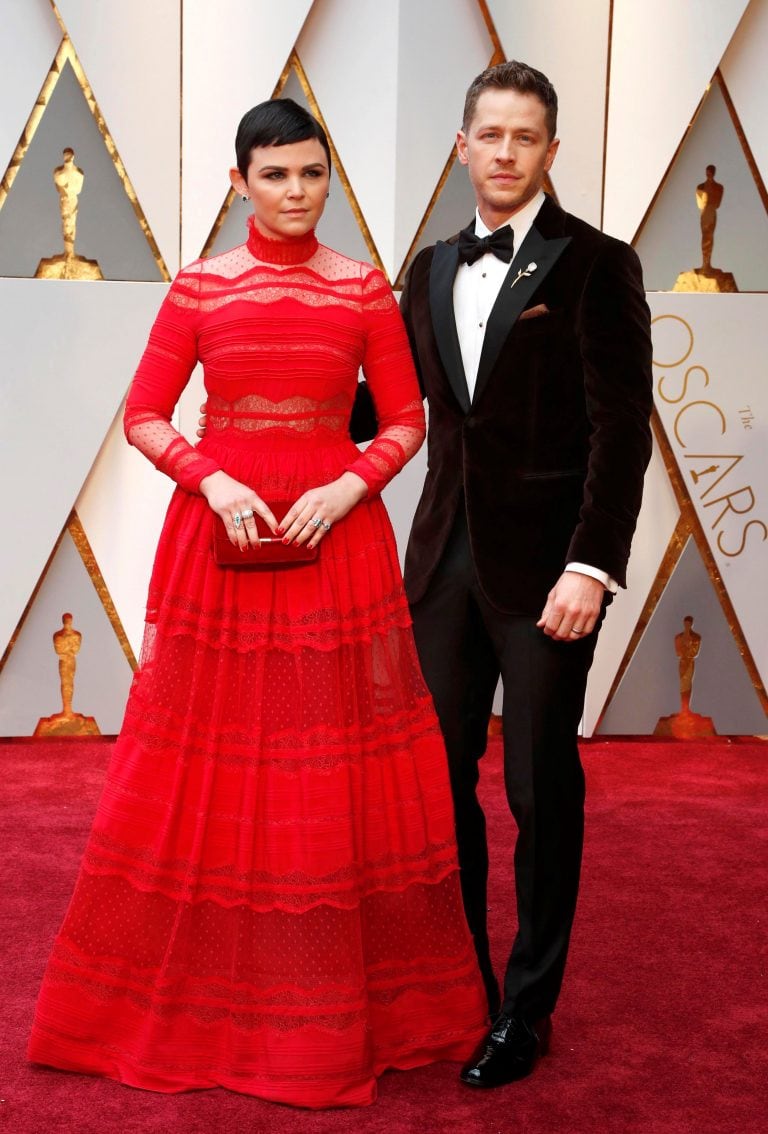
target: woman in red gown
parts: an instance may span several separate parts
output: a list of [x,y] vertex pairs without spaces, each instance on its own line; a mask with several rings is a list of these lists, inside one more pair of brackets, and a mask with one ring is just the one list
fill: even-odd
[[[127,399],[127,438],[178,483],[161,536],[151,582],[142,655],[73,898],[48,964],[30,1041],[30,1058],[47,1065],[109,1076],[131,1085],[166,1092],[218,1086],[312,1108],[371,1103],[381,1071],[468,1056],[482,1032],[487,1007],[461,905],[448,780],[440,732],[417,663],[392,530],[378,493],[422,444],[425,428],[421,399],[397,305],[381,272],[319,245],[314,233],[328,190],[331,155],[320,124],[291,100],[273,100],[249,111],[239,127],[233,185],[254,204],[246,244],[180,271],[161,308]],[[257,543],[254,512],[281,538],[319,546],[316,561],[296,566],[240,570],[216,565],[210,547],[215,512],[235,544]],[[173,409],[198,359],[204,364],[208,403],[208,436],[193,448],[169,424]],[[348,426],[360,365],[365,371],[380,423],[378,435],[362,455],[349,438]]]

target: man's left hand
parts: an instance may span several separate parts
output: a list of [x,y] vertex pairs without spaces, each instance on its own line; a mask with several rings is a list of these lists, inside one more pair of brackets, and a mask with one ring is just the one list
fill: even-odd
[[546,604],[536,625],[547,635],[558,641],[575,642],[592,632],[600,614],[605,587],[598,579],[573,571],[566,571],[560,577],[548,595]]

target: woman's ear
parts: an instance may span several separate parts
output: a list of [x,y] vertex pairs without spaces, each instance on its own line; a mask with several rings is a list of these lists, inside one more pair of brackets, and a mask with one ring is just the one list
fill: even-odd
[[237,194],[247,198],[248,194],[248,187],[246,182],[238,168],[231,168],[229,172],[230,180],[234,189]]

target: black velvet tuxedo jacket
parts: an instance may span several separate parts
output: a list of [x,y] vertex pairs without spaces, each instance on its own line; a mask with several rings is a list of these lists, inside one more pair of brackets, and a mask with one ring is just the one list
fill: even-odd
[[470,403],[454,317],[453,286],[458,266],[457,235],[419,253],[409,271],[401,305],[423,391],[429,404],[428,470],[406,553],[405,584],[412,604],[422,598],[443,552],[459,508],[466,507],[470,544],[479,583],[487,599],[501,612],[539,616],[547,595],[568,562],[577,561],[604,570],[622,586],[642,494],[643,477],[652,450],[649,419],[652,403],[650,320],[639,261],[632,248],[564,212],[548,196],[508,271],[487,324],[474,396]]

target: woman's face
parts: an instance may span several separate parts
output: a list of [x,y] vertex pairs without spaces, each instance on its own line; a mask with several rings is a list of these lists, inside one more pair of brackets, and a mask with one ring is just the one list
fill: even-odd
[[257,227],[266,236],[273,239],[283,239],[302,236],[315,227],[322,214],[328,192],[329,172],[326,154],[319,140],[313,137],[299,142],[278,146],[254,147],[245,180],[237,169],[230,172],[232,183],[237,193],[250,197]]

